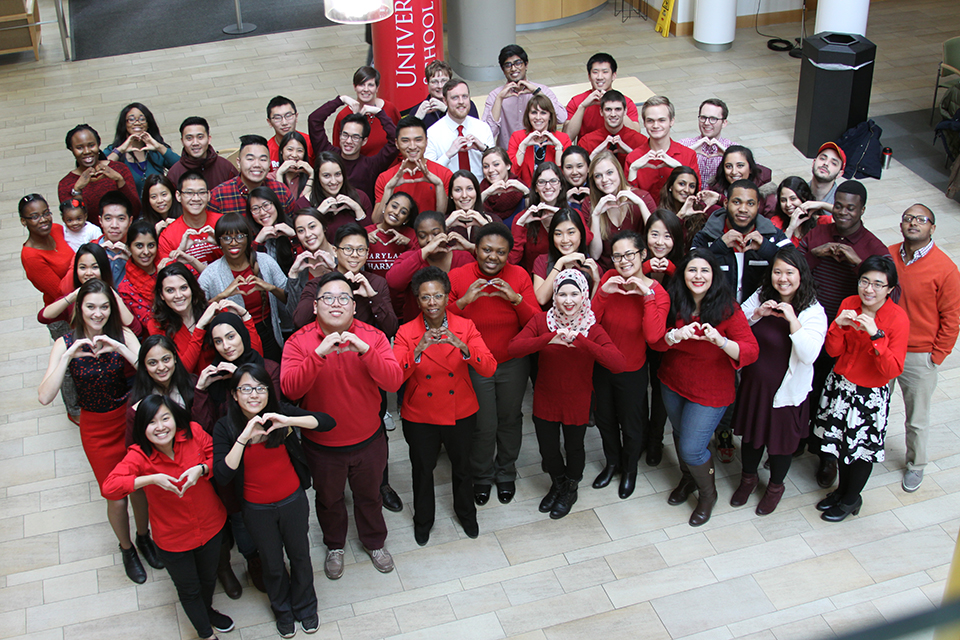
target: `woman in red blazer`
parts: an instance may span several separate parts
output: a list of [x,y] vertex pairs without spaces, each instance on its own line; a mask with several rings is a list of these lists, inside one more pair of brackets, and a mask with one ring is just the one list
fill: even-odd
[[470,366],[481,376],[488,377],[494,375],[497,364],[472,321],[457,315],[446,313],[450,284],[447,274],[437,267],[425,267],[413,276],[411,287],[422,313],[400,328],[395,338],[394,353],[402,368],[406,385],[402,403],[403,432],[410,449],[414,498],[414,532],[417,543],[422,546],[428,542],[435,516],[433,476],[441,443],[447,451],[452,467],[454,510],[466,534],[472,539],[479,536],[473,493],[470,449],[479,407],[469,374]]

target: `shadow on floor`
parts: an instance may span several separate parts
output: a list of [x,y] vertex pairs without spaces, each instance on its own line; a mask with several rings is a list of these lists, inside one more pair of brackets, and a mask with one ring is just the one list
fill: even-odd
[[[946,156],[942,142],[938,141],[934,145],[934,130],[930,123],[930,109],[913,111],[875,117],[874,121],[882,128],[883,133],[881,139],[883,146],[893,149],[893,158],[934,186],[941,191],[945,191],[949,178],[949,167],[946,163]],[[960,200],[960,194],[955,199]]]

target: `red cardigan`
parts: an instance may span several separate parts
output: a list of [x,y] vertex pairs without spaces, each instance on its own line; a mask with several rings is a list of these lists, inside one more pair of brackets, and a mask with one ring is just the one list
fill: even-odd
[[[908,343],[910,324],[907,313],[889,298],[876,313],[875,323],[886,335],[872,342],[867,332],[848,326],[841,326],[832,321],[827,331],[824,348],[829,355],[837,359],[834,371],[856,385],[874,388],[883,386],[902,373]],[[843,300],[837,314],[849,308],[861,314],[862,309],[859,295],[854,295]]]
[[284,394],[293,401],[300,401],[301,408],[311,411],[326,413],[336,420],[336,426],[330,431],[303,430],[302,434],[304,438],[324,447],[346,447],[359,444],[373,437],[380,428],[380,389],[390,392],[397,392],[402,382],[402,371],[383,332],[355,319],[348,330],[372,347],[363,356],[355,352],[334,353],[322,358],[314,352],[325,336],[318,323],[309,324],[293,334],[285,343],[281,364],[281,387]]
[[508,351],[511,357],[520,357],[539,351],[539,370],[534,388],[533,415],[541,419],[569,425],[582,425],[589,421],[591,395],[593,390],[592,378],[595,361],[615,373],[625,371],[626,359],[598,322],[591,327],[587,339],[578,334],[573,348],[549,343],[555,334],[546,327],[547,312],[541,312],[530,320],[521,332],[509,342]]
[[[647,345],[658,341],[664,336],[670,304],[669,296],[662,285],[655,283],[652,289],[655,294],[651,296],[619,294],[608,294],[598,288],[598,292],[592,302],[592,308],[599,322],[604,328],[614,343],[624,355],[626,362],[625,371],[637,371],[643,366],[646,360]],[[614,269],[604,274],[601,280],[600,287],[618,273]]]
[[51,236],[55,242],[55,250],[42,250],[30,247],[24,245],[21,250],[21,262],[28,279],[43,295],[44,307],[61,297],[60,282],[71,270],[74,258],[74,252],[65,240],[62,226],[54,223],[51,228]]
[[[759,346],[740,307],[736,306],[735,313],[715,327],[721,335],[740,344],[740,356],[738,361],[733,360],[717,346],[705,341],[687,340],[668,346],[664,337],[651,345],[656,351],[665,351],[658,373],[660,381],[676,393],[688,400],[709,407],[727,407],[735,401],[735,371],[756,361],[759,354]],[[672,328],[678,328],[687,324],[679,317]]]
[[422,352],[419,363],[415,361],[414,352],[426,331],[422,314],[402,326],[395,337],[394,354],[403,371],[403,377],[406,382],[402,407],[403,419],[434,425],[450,425],[477,412],[479,407],[469,373],[470,366],[481,376],[490,377],[495,373],[497,364],[472,320],[447,313],[448,329],[466,344],[471,358],[465,359],[459,349],[449,344],[432,345]]
[[477,262],[452,269],[449,274],[451,289],[449,298],[448,311],[472,320],[498,363],[503,363],[511,359],[507,351],[507,344],[539,310],[530,276],[520,266],[507,264],[497,276],[507,282],[523,299],[521,303],[515,307],[503,298],[491,296],[480,297],[462,310],[456,305],[456,301],[465,295],[471,284],[480,278],[489,279],[481,273]]
[[[212,474],[209,470],[195,485],[187,490],[182,497],[152,484],[143,488],[150,505],[149,518],[154,540],[161,549],[171,552],[183,552],[198,548],[210,540],[221,531],[225,523],[227,513],[210,480]],[[148,457],[138,445],[131,445],[123,459],[103,482],[102,491],[107,499],[118,500],[133,492],[136,477],[160,473],[179,478],[187,469],[205,463],[208,469],[213,469],[212,438],[196,422],[190,422],[191,439],[187,439],[184,432],[176,433],[174,444],[174,460],[155,450]]]

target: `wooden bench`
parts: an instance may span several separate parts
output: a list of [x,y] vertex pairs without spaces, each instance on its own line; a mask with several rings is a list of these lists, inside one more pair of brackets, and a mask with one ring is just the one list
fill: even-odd
[[39,8],[36,0],[0,0],[0,54],[13,53],[33,50],[35,58],[39,62],[39,49],[41,36],[39,21]]

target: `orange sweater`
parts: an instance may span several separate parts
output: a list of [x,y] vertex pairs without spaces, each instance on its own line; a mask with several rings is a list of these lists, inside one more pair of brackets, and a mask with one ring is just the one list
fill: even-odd
[[888,247],[897,269],[902,295],[900,301],[910,320],[908,352],[931,353],[933,363],[939,365],[953,349],[960,332],[960,272],[950,257],[934,245],[928,254],[906,267],[900,253],[901,243]]

